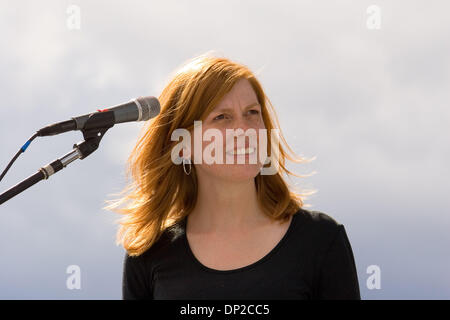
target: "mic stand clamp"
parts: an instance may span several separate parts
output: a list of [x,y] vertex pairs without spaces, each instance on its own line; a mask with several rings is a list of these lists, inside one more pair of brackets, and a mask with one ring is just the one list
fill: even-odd
[[91,114],[86,122],[84,128],[80,130],[82,131],[85,140],[73,145],[73,150],[62,157],[40,168],[37,172],[11,188],[2,194],[0,194],[0,205],[38,182],[41,180],[45,180],[55,173],[59,171],[77,159],[84,159],[96,150],[97,150],[101,140],[108,129],[115,125],[114,111],[105,111],[103,112],[95,113]]

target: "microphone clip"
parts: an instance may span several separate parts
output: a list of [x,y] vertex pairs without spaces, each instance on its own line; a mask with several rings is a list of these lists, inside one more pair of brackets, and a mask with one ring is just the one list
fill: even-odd
[[114,113],[113,111],[105,111],[98,113],[94,113],[90,115],[84,126],[84,128],[80,129],[82,132],[85,140],[73,145],[73,148],[77,148],[80,154],[81,154],[80,159],[84,159],[98,148],[101,140],[108,129],[114,126],[115,122]]

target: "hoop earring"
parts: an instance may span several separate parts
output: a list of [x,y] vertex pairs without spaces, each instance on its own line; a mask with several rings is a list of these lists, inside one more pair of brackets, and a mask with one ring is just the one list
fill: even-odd
[[[191,163],[190,158],[183,158],[183,162],[182,160],[184,172],[187,174],[185,175],[189,175],[191,172]],[[186,171],[185,163],[186,165],[186,163],[189,164],[189,172]]]

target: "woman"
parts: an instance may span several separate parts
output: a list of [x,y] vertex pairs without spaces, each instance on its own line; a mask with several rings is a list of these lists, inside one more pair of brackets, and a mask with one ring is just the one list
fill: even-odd
[[[281,173],[293,174],[284,165],[286,157],[295,162],[305,162],[302,158],[290,157],[285,151],[286,142],[281,135],[282,146],[271,134],[278,123],[275,113],[259,82],[247,67],[222,57],[215,57],[207,53],[190,60],[175,73],[160,95],[161,113],[149,121],[130,156],[127,174],[132,174],[134,181],[122,192],[130,192],[107,207],[123,214],[117,240],[126,250],[123,277],[123,299],[361,299],[353,254],[344,226],[326,214],[302,208],[304,195],[290,191]],[[180,142],[173,138],[173,132],[184,128],[194,139]],[[210,138],[213,152],[205,142],[204,133],[213,128],[218,135]],[[259,150],[271,155],[249,162],[250,157]],[[249,129],[266,133],[252,138],[242,134]],[[195,136],[203,138],[200,148],[196,146]],[[204,159],[208,154],[218,161],[213,163]],[[115,209],[128,200],[132,200],[123,208]],[[275,164],[278,169],[262,172]],[[201,126],[195,125],[194,121],[201,121]]]

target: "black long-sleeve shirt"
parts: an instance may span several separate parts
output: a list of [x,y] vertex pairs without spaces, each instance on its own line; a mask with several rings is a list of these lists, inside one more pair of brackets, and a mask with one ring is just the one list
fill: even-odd
[[300,209],[293,217],[288,229],[283,238],[268,254],[258,261],[247,266],[232,270],[214,270],[203,265],[193,255],[186,237],[186,218],[166,230],[155,244],[138,257],[132,257],[125,253],[122,286],[122,298],[126,300],[131,299],[163,299],[167,300],[178,299],[195,300],[208,299],[213,300],[230,299],[361,299],[354,257],[344,226],[325,213]]

